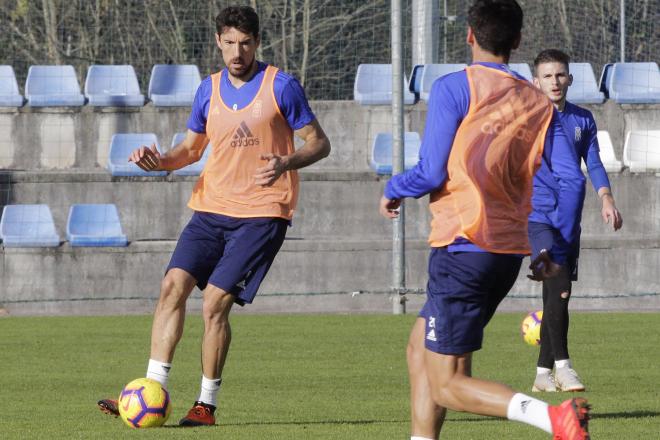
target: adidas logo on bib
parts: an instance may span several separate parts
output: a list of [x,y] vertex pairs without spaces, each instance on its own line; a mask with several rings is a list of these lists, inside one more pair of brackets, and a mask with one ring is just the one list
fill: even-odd
[[230,144],[232,148],[233,147],[242,147],[255,146],[259,145],[259,138],[253,136],[253,135],[246,123],[242,121],[235,131]]

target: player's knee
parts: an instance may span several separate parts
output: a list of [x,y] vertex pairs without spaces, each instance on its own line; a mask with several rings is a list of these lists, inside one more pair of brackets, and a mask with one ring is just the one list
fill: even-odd
[[173,277],[166,275],[161,282],[161,291],[159,300],[159,304],[162,306],[178,307],[184,304],[187,296],[185,287],[176,282]]
[[234,299],[232,295],[226,292],[218,293],[214,292],[214,295],[209,295],[205,294],[202,309],[202,315],[205,323],[221,326],[228,325],[228,319],[229,311],[233,305]]

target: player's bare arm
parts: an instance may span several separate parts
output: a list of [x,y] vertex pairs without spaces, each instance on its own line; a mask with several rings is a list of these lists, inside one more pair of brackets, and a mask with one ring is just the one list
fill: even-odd
[[614,198],[609,188],[604,187],[599,189],[598,194],[601,200],[602,204],[601,214],[604,222],[611,225],[614,230],[617,231],[622,227],[623,221],[621,214],[616,207]]
[[328,156],[331,149],[330,143],[326,135],[317,120],[313,120],[311,123],[294,132],[294,134],[305,141],[304,145],[293,153],[286,156],[280,156],[273,154],[262,155],[261,158],[265,161],[267,161],[265,165],[256,169],[255,176],[255,184],[263,186],[271,186],[285,171],[299,169],[310,165]]
[[155,143],[149,147],[143,146],[133,151],[129,157],[129,162],[133,162],[145,171],[156,171],[163,170],[170,171],[182,168],[192,163],[196,162],[201,158],[205,148],[209,141],[205,134],[197,133],[188,129],[185,139],[166,154],[162,155],[157,151]]

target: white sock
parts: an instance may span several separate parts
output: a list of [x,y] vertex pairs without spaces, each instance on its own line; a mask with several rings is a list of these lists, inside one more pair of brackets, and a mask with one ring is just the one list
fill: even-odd
[[507,419],[517,421],[531,425],[541,429],[551,434],[553,433],[550,419],[548,411],[548,404],[539,400],[520,393],[516,393],[509,403],[507,411]]
[[167,384],[171,367],[171,363],[166,363],[158,361],[153,359],[149,359],[148,367],[146,377],[157,381],[165,388],[167,389]]
[[562,360],[556,360],[555,363],[555,368],[571,368],[572,365],[571,364],[570,359],[566,359]]
[[201,388],[198,400],[200,402],[211,405],[217,408],[217,394],[220,388],[221,383],[223,379],[209,379],[202,375]]
[[547,375],[551,374],[552,370],[553,369],[550,369],[542,367],[537,367],[537,375]]
[[411,436],[410,440],[434,440],[434,439],[418,436]]

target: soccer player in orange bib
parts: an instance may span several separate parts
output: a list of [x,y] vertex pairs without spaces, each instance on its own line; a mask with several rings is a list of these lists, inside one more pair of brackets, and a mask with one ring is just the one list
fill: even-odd
[[[430,195],[430,209],[433,217],[429,241],[431,246],[426,302],[411,332],[407,353],[411,390],[412,427],[411,440],[438,439],[447,409],[506,418],[535,426],[563,440],[588,439],[588,406],[585,399],[575,398],[555,406],[515,391],[503,384],[472,377],[472,353],[481,348],[484,328],[517,279],[523,256],[530,253],[527,234],[534,175],[539,168],[547,170],[558,182],[558,216],[567,235],[577,234],[585,179],[550,101],[535,87],[507,66],[511,51],[519,46],[524,13],[515,0],[476,0],[469,10],[467,42],[471,48],[473,63],[463,71],[447,75],[436,81],[432,88],[419,162],[413,169],[395,176],[387,183],[380,205],[380,213],[388,218],[395,218],[402,198]],[[543,252],[532,263],[533,277],[541,280],[557,275],[570,250],[563,242]]]
[[[195,213],[181,234],[162,282],[160,296],[154,315],[151,339],[151,352],[146,376],[156,380],[166,387],[176,346],[182,336],[186,301],[195,286],[203,290],[203,307],[204,333],[202,343],[202,369],[201,390],[192,408],[180,422],[182,426],[214,425],[217,396],[222,380],[222,373],[231,339],[229,314],[234,302],[242,306],[252,302],[282,243],[296,207],[298,192],[298,170],[328,156],[330,143],[311,110],[301,86],[293,77],[257,60],[255,55],[260,43],[259,18],[253,9],[244,6],[224,8],[216,18],[216,42],[227,68],[204,79],[197,91],[184,141],[166,154],[160,155],[154,146],[137,148],[128,159],[145,170],[175,170],[200,160],[206,147],[212,149],[188,205]],[[116,400],[105,399],[98,402],[103,412],[118,415]],[[304,145],[295,150],[293,134],[304,140]]]

